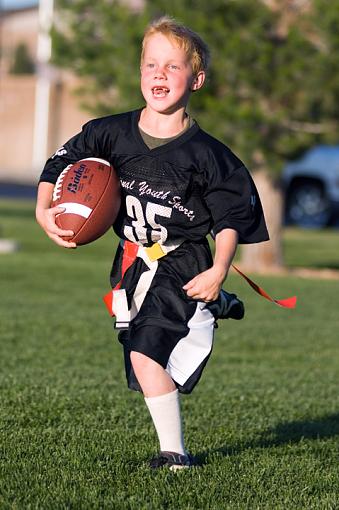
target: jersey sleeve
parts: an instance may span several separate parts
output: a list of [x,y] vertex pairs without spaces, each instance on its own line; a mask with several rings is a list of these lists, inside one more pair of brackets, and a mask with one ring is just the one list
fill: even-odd
[[245,166],[242,165],[236,168],[219,167],[209,172],[209,176],[204,197],[207,206],[210,211],[212,219],[212,229],[214,236],[227,227],[236,230],[239,236],[239,243],[243,244],[256,243],[268,240],[269,236],[267,230],[261,203],[258,192],[252,178]]
[[47,161],[40,177],[39,182],[49,182],[55,184],[59,175],[67,165],[74,163],[79,160],[89,157],[99,157],[99,150],[95,130],[93,127],[93,121],[90,121],[82,127],[82,131],[74,136],[55,152]]

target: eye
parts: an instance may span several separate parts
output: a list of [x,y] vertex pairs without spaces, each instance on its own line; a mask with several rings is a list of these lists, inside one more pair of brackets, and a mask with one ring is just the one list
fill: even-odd
[[149,69],[153,69],[155,66],[155,64],[153,63],[147,63],[146,62],[145,67]]
[[173,70],[175,70],[179,69],[179,66],[175,64],[170,64],[168,67]]

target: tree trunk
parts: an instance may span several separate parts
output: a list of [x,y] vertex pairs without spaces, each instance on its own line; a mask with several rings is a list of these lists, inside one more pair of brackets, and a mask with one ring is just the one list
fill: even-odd
[[283,267],[282,240],[283,201],[281,191],[266,170],[260,170],[252,175],[259,193],[262,204],[270,238],[270,241],[256,244],[241,246],[241,267],[249,271],[262,273],[267,272],[275,272],[280,271]]

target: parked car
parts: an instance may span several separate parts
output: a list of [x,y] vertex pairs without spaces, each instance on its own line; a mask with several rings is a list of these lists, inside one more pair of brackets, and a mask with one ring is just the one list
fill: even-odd
[[320,145],[314,147],[305,153],[301,159],[288,163],[284,168],[282,174],[282,182],[285,194],[285,213],[286,223],[306,227],[320,228],[339,221],[339,146],[330,146]]

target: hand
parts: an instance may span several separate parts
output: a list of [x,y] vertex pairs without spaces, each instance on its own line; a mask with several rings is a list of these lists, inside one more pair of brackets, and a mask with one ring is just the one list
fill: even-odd
[[213,267],[201,273],[196,276],[186,284],[183,288],[187,293],[188,296],[194,299],[201,300],[207,302],[216,300],[218,297],[224,280],[227,274],[226,270],[217,266],[213,266]]
[[63,230],[58,227],[55,220],[57,215],[65,211],[65,208],[59,207],[53,207],[51,208],[37,208],[36,213],[36,218],[39,224],[46,233],[48,237],[52,240],[58,245],[67,248],[76,248],[76,243],[65,240],[63,237],[70,237],[74,235],[74,232],[70,230]]

